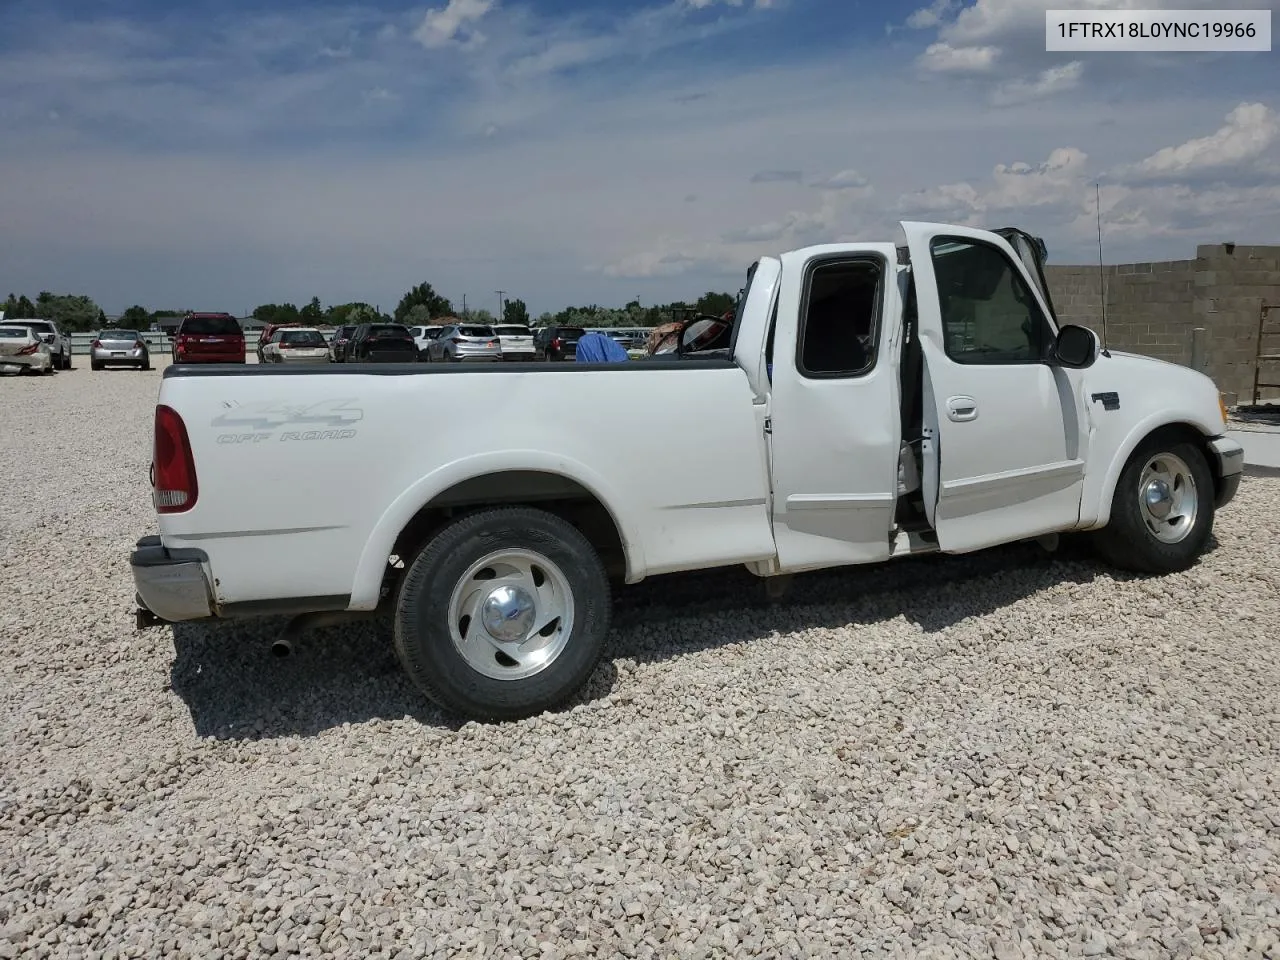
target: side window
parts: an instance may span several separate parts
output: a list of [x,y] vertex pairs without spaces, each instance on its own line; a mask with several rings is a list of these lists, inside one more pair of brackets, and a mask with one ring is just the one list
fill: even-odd
[[874,257],[848,260],[829,260],[810,267],[804,296],[797,348],[797,366],[802,376],[811,379],[849,378],[864,375],[874,368],[880,331],[881,289],[885,266]]
[[1033,364],[1044,361],[1052,345],[1053,337],[1049,322],[1022,275],[1002,251],[988,244],[971,240],[935,238],[930,248],[938,286],[946,354],[955,362],[965,364]]

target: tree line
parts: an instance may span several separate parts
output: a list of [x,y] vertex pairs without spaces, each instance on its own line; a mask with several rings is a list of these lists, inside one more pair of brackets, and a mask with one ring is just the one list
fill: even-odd
[[[261,324],[297,323],[332,326],[370,322],[394,322],[411,326],[438,323],[447,318],[488,325],[499,321],[488,309],[455,310],[453,302],[437,293],[429,283],[422,282],[405,293],[391,314],[382,313],[377,306],[358,301],[324,307],[317,296],[300,307],[290,302],[261,304],[250,315]],[[10,293],[1,307],[6,319],[47,319],[72,332],[86,332],[110,326],[144,330],[163,319],[181,317],[187,310],[151,310],[141,305],[130,306],[115,322],[110,321],[96,302],[89,296],[42,291],[35,300]],[[734,308],[736,296],[726,293],[709,292],[692,302],[678,301],[643,308],[637,299],[618,309],[596,305],[567,307],[557,312],[546,312],[537,317],[536,326],[555,325],[594,327],[649,327],[697,313],[719,315]],[[503,301],[501,323],[529,325],[531,318],[525,301],[516,297]]]

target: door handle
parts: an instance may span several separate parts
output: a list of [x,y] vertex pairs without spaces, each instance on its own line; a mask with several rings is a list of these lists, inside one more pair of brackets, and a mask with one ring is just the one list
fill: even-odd
[[962,422],[975,420],[978,414],[976,402],[973,398],[965,396],[947,398],[947,413],[950,420],[957,422]]

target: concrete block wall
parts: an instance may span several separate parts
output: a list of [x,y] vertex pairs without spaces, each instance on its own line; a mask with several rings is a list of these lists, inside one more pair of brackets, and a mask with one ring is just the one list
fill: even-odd
[[[1193,329],[1205,328],[1207,371],[1233,404],[1251,402],[1259,316],[1262,302],[1280,304],[1280,246],[1250,246],[1219,244],[1198,246],[1195,260],[1106,265],[1102,271],[1106,287],[1106,341],[1111,347],[1186,365],[1191,363]],[[1096,265],[1047,265],[1046,276],[1061,321],[1082,324],[1102,333],[1102,278]],[[1268,329],[1276,332],[1264,350],[1280,354],[1280,311],[1272,311]],[[1280,361],[1263,367],[1263,380],[1280,383]],[[1280,400],[1280,389],[1263,390],[1262,398]]]

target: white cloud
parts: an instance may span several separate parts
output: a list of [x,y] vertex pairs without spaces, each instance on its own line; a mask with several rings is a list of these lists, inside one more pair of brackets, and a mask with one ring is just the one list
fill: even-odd
[[781,182],[786,183],[799,183],[803,177],[802,171],[796,170],[763,170],[755,173],[750,177],[750,182],[754,184],[775,183]]
[[868,179],[855,170],[847,169],[812,184],[817,188],[827,190],[841,191],[854,190],[863,190],[869,186]]
[[1082,61],[1076,60],[1041,71],[1033,80],[1012,80],[998,86],[991,97],[996,105],[1013,105],[1043,99],[1078,88],[1084,73],[1084,65]]
[[444,47],[459,41],[460,36],[465,38],[468,43],[482,42],[483,36],[474,27],[493,8],[493,0],[448,0],[446,7],[428,10],[413,36],[425,47],[429,49]]
[[[1095,58],[1071,95],[1045,108],[986,110],[983,96],[1005,83],[1004,95],[1047,96],[1073,79],[1020,56],[1004,37],[950,46],[1000,49],[1000,59],[975,81],[911,84],[910,50],[880,49],[771,61],[760,37],[733,34],[760,20],[724,3],[710,15],[694,15],[682,0],[658,0],[644,10],[546,17],[508,0],[452,31],[453,43],[474,44],[472,29],[482,25],[486,40],[465,58],[426,53],[412,35],[424,20],[356,8],[217,22],[206,30],[156,23],[132,31],[46,21],[22,24],[0,11],[0,32],[29,40],[0,59],[0,117],[23,134],[23,149],[0,152],[0,224],[24,240],[3,252],[7,281],[17,291],[84,289],[108,307],[226,304],[237,311],[269,300],[394,302],[408,285],[425,279],[454,299],[501,287],[526,300],[534,314],[571,303],[688,298],[711,288],[734,289],[755,256],[817,241],[893,238],[897,219],[916,216],[986,225],[1016,223],[1045,235],[1057,262],[1094,253],[1093,181],[1111,170],[1102,192],[1109,258],[1155,259],[1188,255],[1194,244],[1227,236],[1242,243],[1275,241],[1279,179],[1264,168],[1276,141],[1234,167],[1208,164],[1210,155],[1251,155],[1274,115],[1238,114],[1222,143],[1213,132],[1233,105],[1258,97],[1248,73],[1183,57],[1179,94],[1128,87],[1098,89]],[[1160,156],[1165,180],[1118,179],[1115,170]],[[751,184],[754,173],[786,173],[773,187]],[[350,48],[347,58],[317,56],[325,46]],[[917,50],[935,38],[909,34]]]
[[1000,54],[999,48],[992,46],[963,46],[957,47],[945,42],[930,44],[917,61],[920,67],[930,72],[949,74],[971,73],[976,74],[988,73],[993,69]]
[[1227,115],[1225,124],[1212,134],[1161,149],[1137,164],[1135,172],[1141,175],[1163,176],[1197,174],[1232,168],[1263,157],[1280,136],[1280,115],[1263,103],[1241,103]]
[[1013,213],[1048,206],[1074,206],[1085,200],[1087,154],[1073,146],[1054,149],[1043,163],[1032,165],[1022,162],[995,165],[988,184],[952,183],[911,192],[899,198],[899,205],[911,215],[917,212],[956,218],[966,223],[977,223],[995,213]]
[[958,0],[936,0],[930,6],[918,9],[908,16],[905,22],[907,27],[913,29],[924,29],[939,26],[947,15],[958,5]]

